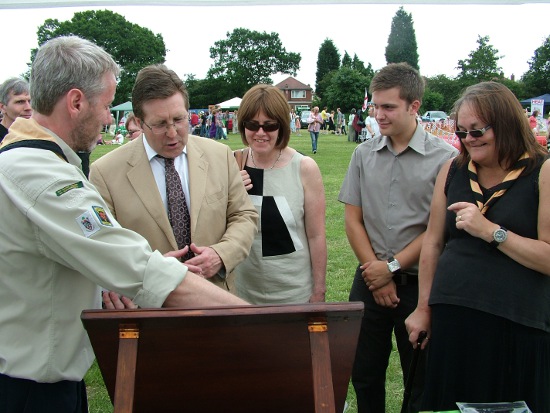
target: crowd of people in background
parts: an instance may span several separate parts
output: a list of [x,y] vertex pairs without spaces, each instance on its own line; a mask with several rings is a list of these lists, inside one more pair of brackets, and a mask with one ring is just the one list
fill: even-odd
[[[311,140],[311,156],[319,152],[319,134],[345,136],[355,145],[337,200],[344,204],[346,237],[358,263],[350,278],[349,301],[363,301],[364,312],[351,376],[359,413],[384,412],[386,372],[395,334],[404,380],[408,377],[415,347],[429,348],[428,358],[424,351],[406,412],[451,410],[459,400],[494,402],[524,399],[534,412],[550,412],[550,217],[543,213],[550,207],[550,164],[547,151],[532,138],[541,133],[538,109],[527,115],[512,92],[499,82],[482,82],[466,89],[454,105],[452,117],[458,149],[426,130],[418,117],[425,85],[421,74],[406,63],[390,64],[376,73],[370,85],[371,102],[351,111],[347,119],[341,108],[313,107],[305,120],[275,86],[259,84],[247,91],[238,110],[231,112],[217,105],[201,111],[189,110],[189,93],[182,79],[165,65],[150,65],[139,71],[132,93],[133,108],[117,124],[109,109],[115,94],[120,69],[109,54],[88,40],[72,36],[51,39],[38,49],[31,71],[31,83],[13,77],[0,85],[0,154],[0,206],[11,218],[0,221],[0,413],[26,411],[67,412],[88,411],[84,377],[93,360],[91,346],[78,316],[84,309],[105,308],[232,306],[236,305],[325,302],[327,265],[326,204],[322,174],[315,159],[290,147],[291,136],[306,126]],[[121,145],[90,165],[88,156],[98,142]],[[229,132],[240,134],[244,149],[235,151],[213,140],[227,140]],[[104,142],[99,132],[103,127],[112,138]]]

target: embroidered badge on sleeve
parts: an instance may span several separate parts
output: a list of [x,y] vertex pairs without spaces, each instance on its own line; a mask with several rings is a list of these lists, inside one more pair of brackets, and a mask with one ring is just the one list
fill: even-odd
[[87,211],[76,218],[76,221],[83,233],[87,238],[91,236],[97,232],[101,229],[94,218],[91,211]]
[[83,186],[83,182],[81,181],[79,181],[72,184],[66,186],[56,191],[56,194],[58,197],[63,195],[73,189],[82,188]]
[[104,208],[99,206],[93,206],[92,208],[96,215],[99,220],[99,223],[104,226],[108,226],[112,227],[113,225],[110,220]]

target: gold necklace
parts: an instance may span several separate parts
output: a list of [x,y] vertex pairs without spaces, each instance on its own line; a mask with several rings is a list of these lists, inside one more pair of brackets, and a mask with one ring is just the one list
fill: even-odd
[[[254,160],[253,152],[251,148],[250,153],[251,160],[255,168],[260,169],[267,169],[265,168],[259,168],[256,164]],[[269,168],[268,168],[269,170],[273,169],[278,162],[282,154],[282,150],[281,148],[279,154],[273,165]]]

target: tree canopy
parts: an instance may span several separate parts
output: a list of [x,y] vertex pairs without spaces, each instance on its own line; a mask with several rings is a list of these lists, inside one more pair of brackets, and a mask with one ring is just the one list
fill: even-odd
[[329,107],[335,109],[339,106],[344,113],[348,112],[353,108],[358,108],[363,104],[365,91],[373,77],[368,77],[359,71],[343,66],[338,70],[331,73],[331,83],[327,86],[323,102]]
[[324,86],[326,82],[325,76],[331,72],[340,69],[340,57],[337,49],[332,40],[327,38],[321,45],[318,53],[316,77],[315,90],[317,95],[322,99],[325,91]]
[[418,63],[419,59],[418,50],[415,32],[413,25],[412,15],[400,7],[396,14],[392,20],[391,29],[385,54],[387,64],[406,62],[418,71],[419,67]]
[[548,93],[550,93],[550,36],[548,36],[540,47],[535,50],[534,55],[528,63],[529,64],[529,68],[522,78],[522,80],[525,84],[530,96],[536,96]]
[[500,52],[489,43],[489,36],[483,36],[478,35],[477,41],[478,45],[477,49],[473,51],[469,54],[469,58],[458,60],[458,68],[460,72],[457,79],[464,80],[469,82],[473,81],[478,82],[493,80],[503,77],[502,68],[498,66],[498,61],[502,56],[497,55]]
[[[105,49],[121,67],[121,73],[114,101],[114,105],[128,101],[138,72],[144,67],[151,64],[164,63],[167,50],[162,35],[154,33],[148,29],[127,21],[123,16],[108,10],[99,10],[97,11],[87,11],[75,13],[72,19],[68,21],[60,22],[56,19],[47,19],[43,25],[39,27],[37,34],[39,47],[50,39],[61,36],[76,35],[91,41]],[[31,51],[31,60],[34,60],[37,49]]]
[[300,64],[301,58],[300,54],[286,51],[277,33],[270,33],[253,31],[243,28],[235,28],[231,33],[227,32],[227,39],[216,41],[210,49],[210,57],[215,60],[208,72],[207,77],[211,79],[216,78],[225,80],[234,95],[242,96],[249,88],[259,83],[272,83],[270,76],[277,73],[283,73],[295,76]]

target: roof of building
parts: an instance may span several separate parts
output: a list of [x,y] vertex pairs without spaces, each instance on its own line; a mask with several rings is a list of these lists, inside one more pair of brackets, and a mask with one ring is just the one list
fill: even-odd
[[276,87],[280,89],[299,90],[313,90],[310,86],[305,84],[290,76],[289,77],[275,85]]

